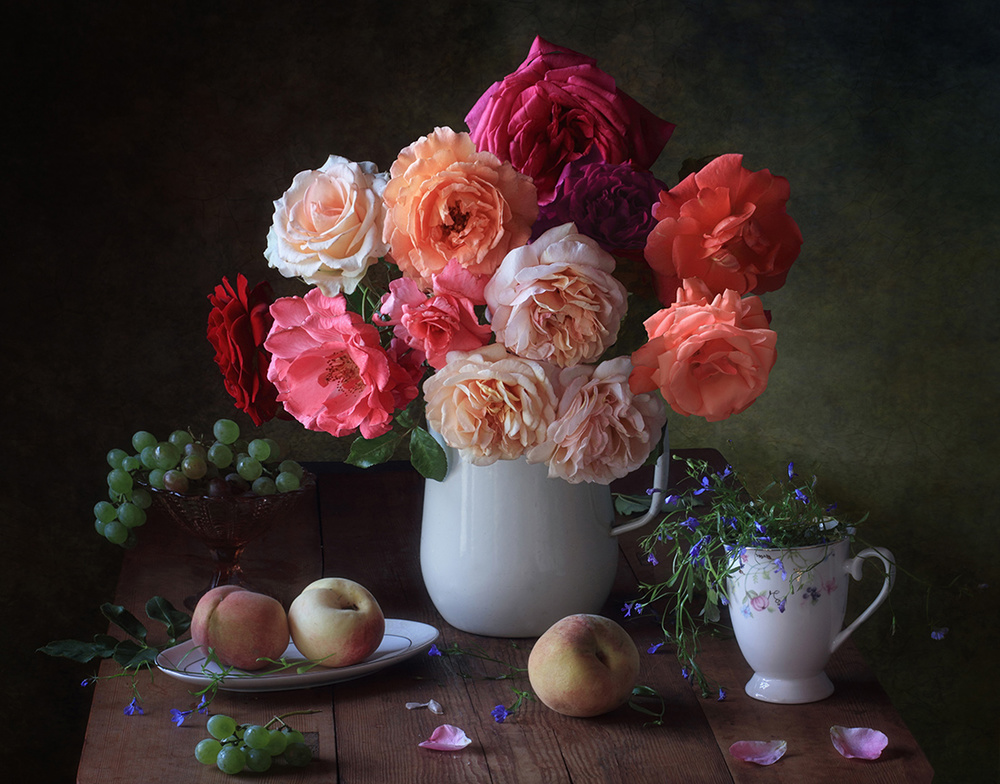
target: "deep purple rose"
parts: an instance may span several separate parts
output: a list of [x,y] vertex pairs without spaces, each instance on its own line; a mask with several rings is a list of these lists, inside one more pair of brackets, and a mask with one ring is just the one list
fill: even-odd
[[651,208],[658,203],[660,193],[668,188],[648,171],[625,164],[612,164],[601,162],[582,163],[574,161],[565,168],[556,185],[553,201],[541,207],[538,219],[533,227],[533,239],[555,226],[570,222],[575,223],[579,232],[593,239],[605,250],[615,255],[631,256],[641,259],[647,236],[656,224]]

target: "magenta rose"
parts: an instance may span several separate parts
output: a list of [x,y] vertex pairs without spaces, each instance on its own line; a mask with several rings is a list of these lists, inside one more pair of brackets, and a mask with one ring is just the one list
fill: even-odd
[[649,169],[656,160],[674,128],[673,124],[658,118],[617,87],[614,79],[598,68],[594,59],[536,37],[525,60],[516,71],[488,88],[468,113],[466,120],[477,149],[490,151],[522,173],[531,177],[538,189],[540,203],[548,202],[562,169],[569,163],[594,152],[598,159],[610,163],[630,162],[638,168]]
[[381,345],[378,329],[347,308],[344,296],[326,297],[315,287],[303,297],[286,297],[276,300],[270,309],[274,322],[264,346],[272,355],[268,376],[279,391],[278,399],[292,416],[309,429],[344,436],[359,431],[364,438],[373,438],[388,432],[392,426],[394,411],[405,407],[419,392],[417,371],[398,344],[386,351]]
[[552,201],[542,207],[533,229],[533,240],[552,227],[573,222],[579,232],[593,239],[605,250],[614,255],[641,258],[648,234],[656,224],[651,208],[659,202],[659,194],[668,187],[649,172],[627,164],[611,164],[603,162],[583,163],[577,161],[569,164],[563,171],[556,185]]

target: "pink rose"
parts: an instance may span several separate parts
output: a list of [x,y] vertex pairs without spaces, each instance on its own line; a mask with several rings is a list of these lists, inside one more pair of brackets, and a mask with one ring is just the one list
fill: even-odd
[[570,223],[549,230],[533,243],[510,252],[486,287],[485,294],[496,339],[518,356],[549,361],[562,367],[595,360],[616,340],[621,319],[627,308],[627,290],[612,274],[616,261],[593,240],[577,232],[574,224]]
[[709,301],[707,289],[697,282],[685,281],[685,287],[677,291],[677,302],[659,311],[644,322],[649,341],[631,355],[634,367],[630,380],[631,389],[637,393],[658,389],[672,409],[683,416],[701,416],[710,421],[721,421],[748,408],[766,388],[768,375],[776,359],[776,334],[771,329],[759,298],[752,296],[741,299],[735,291],[728,290]]
[[382,239],[389,245],[388,257],[407,276],[416,279],[424,289],[430,289],[432,276],[442,271],[452,259],[475,276],[490,276],[509,250],[527,242],[538,210],[535,188],[531,181],[489,152],[478,152],[467,133],[457,133],[447,127],[438,129],[402,150],[390,169],[391,178],[384,192],[386,213]]
[[358,431],[367,439],[381,435],[391,430],[394,410],[403,408],[417,396],[419,379],[412,364],[404,362],[397,347],[392,354],[381,346],[377,328],[363,321],[359,315],[348,310],[343,296],[327,297],[314,287],[303,297],[279,298],[270,308],[274,322],[264,346],[272,355],[267,377],[279,389],[278,399],[292,416],[309,429],[326,432],[339,437]]
[[595,365],[579,365],[561,370],[558,381],[561,389],[556,418],[547,428],[547,438],[554,447],[548,460],[550,477],[560,477],[572,483],[585,481],[607,484],[630,473],[642,465],[655,445],[666,421],[665,407],[659,396],[650,394],[633,394],[629,387],[629,377],[632,366],[627,357],[618,357]]
[[473,352],[457,352],[451,355],[447,364],[424,382],[427,422],[468,461],[477,465],[489,465],[500,459],[515,459],[525,454],[530,462],[542,462],[547,456],[545,442],[547,426],[555,417],[556,399],[553,383],[555,369],[546,364],[509,355],[502,345],[495,343]]
[[802,237],[796,223],[785,211],[790,189],[787,179],[773,175],[767,170],[752,172],[742,167],[742,155],[728,154],[716,158],[699,171],[690,175],[671,190],[660,194],[659,203],[653,207],[653,215],[658,222],[647,238],[645,258],[656,274],[658,297],[668,305],[681,279],[698,277],[715,295],[730,289],[741,295],[750,292],[758,294],[776,290],[783,285],[790,267],[800,252]]
[[292,185],[274,205],[275,211],[264,254],[270,265],[287,277],[297,277],[320,288],[328,296],[353,292],[371,264],[384,255],[386,249],[381,237],[384,214],[382,195],[388,175],[378,173],[372,162],[355,163],[338,156],[331,156],[319,170],[302,172],[295,176]]
[[480,324],[469,299],[447,292],[426,295],[412,279],[403,277],[389,283],[390,292],[383,296],[378,322],[394,326],[394,335],[412,348],[421,352],[433,368],[439,369],[445,365],[447,354],[452,351],[469,351],[490,343],[493,334],[489,326]]
[[641,169],[649,169],[656,160],[674,128],[673,124],[659,119],[618,88],[613,78],[598,68],[594,59],[536,37],[525,60],[516,71],[490,87],[476,103],[466,118],[474,142],[479,150],[489,150],[534,180],[541,204],[548,201],[561,172],[568,162],[593,154],[593,159],[614,164],[628,162]]

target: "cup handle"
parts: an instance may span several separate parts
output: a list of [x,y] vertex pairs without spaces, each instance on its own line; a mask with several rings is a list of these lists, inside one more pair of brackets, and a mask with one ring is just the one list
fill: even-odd
[[862,577],[864,561],[869,558],[879,558],[885,567],[885,576],[883,585],[879,593],[863,612],[847,627],[837,634],[831,644],[830,650],[831,654],[883,603],[894,585],[896,570],[894,557],[888,549],[878,547],[866,549],[853,558],[849,559],[844,563],[843,570],[845,574],[850,574],[855,581],[859,581]]
[[609,533],[614,537],[637,529],[647,524],[661,513],[663,502],[667,494],[667,486],[669,475],[670,445],[669,440],[669,426],[665,424],[663,432],[662,452],[655,464],[654,472],[652,497],[649,509],[642,517],[612,526]]

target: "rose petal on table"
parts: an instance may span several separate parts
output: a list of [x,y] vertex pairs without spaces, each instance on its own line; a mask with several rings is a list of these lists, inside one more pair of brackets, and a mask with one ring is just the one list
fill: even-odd
[[413,702],[406,702],[405,707],[409,710],[426,708],[431,712],[439,715],[443,713],[443,708],[437,701],[433,699],[425,703]]
[[754,763],[760,765],[770,765],[778,761],[785,753],[787,749],[787,742],[783,740],[774,740],[770,741],[737,741],[730,746],[729,751],[733,757],[742,761]]
[[863,727],[851,728],[835,725],[830,728],[831,739],[834,746],[841,755],[849,759],[855,758],[869,760],[877,759],[888,744],[888,739],[885,734],[877,730]]
[[462,749],[471,744],[471,740],[461,728],[446,724],[438,727],[433,731],[429,739],[418,744],[421,747],[441,751],[454,751]]

